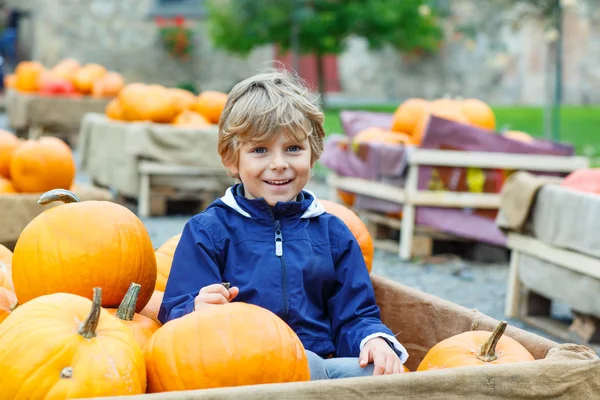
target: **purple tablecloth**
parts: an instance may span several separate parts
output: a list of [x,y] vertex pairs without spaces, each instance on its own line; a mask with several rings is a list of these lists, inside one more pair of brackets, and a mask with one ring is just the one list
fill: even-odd
[[[387,129],[391,126],[392,114],[360,111],[342,111],[340,115],[344,134],[331,135],[325,142],[325,150],[320,160],[323,165],[340,175],[356,177],[394,185],[400,187],[404,185],[407,158],[413,148],[400,145],[391,145],[375,143],[362,143],[358,145],[348,145],[348,140],[362,130],[371,127],[378,127]],[[539,139],[531,143],[526,143],[504,137],[486,130],[434,117],[430,121],[421,148],[471,151],[558,155],[570,156],[575,152],[572,146]],[[497,228],[494,219],[472,209],[455,209],[431,207],[416,207],[416,223],[434,228],[440,231],[466,238],[497,245],[505,245],[506,241],[504,234]],[[355,208],[395,214],[403,209],[401,205],[357,194],[355,202]],[[465,168],[436,168],[437,172],[442,171],[451,174],[453,184],[447,184],[448,190],[464,190]],[[486,192],[498,192],[503,181],[500,177],[504,172],[487,170],[485,176],[492,189],[488,186]],[[426,190],[431,182],[433,167],[420,167],[418,189]]]

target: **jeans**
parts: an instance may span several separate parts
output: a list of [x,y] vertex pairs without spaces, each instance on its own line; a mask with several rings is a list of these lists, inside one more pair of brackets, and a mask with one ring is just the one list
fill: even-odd
[[360,367],[358,358],[351,357],[343,358],[331,358],[325,359],[306,349],[306,353],[309,365],[310,373],[310,379],[313,380],[334,379],[354,377],[372,376],[374,367],[373,362],[362,368]]

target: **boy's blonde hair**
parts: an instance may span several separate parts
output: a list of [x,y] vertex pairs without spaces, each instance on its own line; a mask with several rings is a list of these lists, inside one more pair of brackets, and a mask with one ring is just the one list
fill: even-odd
[[263,72],[246,79],[236,84],[229,93],[227,101],[219,120],[218,151],[224,164],[237,165],[239,145],[243,142],[267,142],[282,132],[296,140],[304,140],[308,135],[311,151],[311,164],[315,162],[323,152],[324,131],[323,127],[324,115],[319,106],[319,97],[314,93],[296,76],[285,70],[276,69]]

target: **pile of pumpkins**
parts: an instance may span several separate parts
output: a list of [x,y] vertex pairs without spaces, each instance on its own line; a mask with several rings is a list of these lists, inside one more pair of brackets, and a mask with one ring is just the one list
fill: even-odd
[[204,91],[197,95],[187,90],[179,88],[169,88],[156,84],[131,83],[126,85],[106,107],[105,114],[113,120],[126,121],[142,121],[198,127],[205,127],[218,123],[220,116],[228,97],[226,93],[210,90]]
[[0,195],[22,193],[42,193],[55,188],[69,189],[73,187],[76,173],[76,165],[73,154],[69,146],[62,140],[55,137],[45,136],[35,139],[22,140],[12,133],[4,130],[0,130]]
[[[126,207],[107,201],[80,201],[68,190],[52,190],[40,196],[39,203],[63,202],[58,206],[45,210],[28,224],[18,239],[13,253],[0,245],[0,368],[3,372],[0,391],[5,398],[66,398],[110,396],[309,380],[310,376],[307,359],[301,341],[285,322],[271,312],[258,306],[237,302],[200,309],[161,325],[157,316],[179,236],[175,236],[154,251],[144,224]],[[481,364],[533,361],[532,355],[513,339],[502,335],[506,325],[503,321],[494,333],[479,331],[465,332],[436,344],[423,360],[417,371]],[[343,219],[360,241],[363,250],[373,245],[368,232],[357,216],[343,206],[324,201],[326,209]]]
[[105,66],[95,63],[88,63],[83,65],[74,58],[65,58],[49,69],[38,61],[22,61],[16,67],[14,73],[5,76],[5,87],[14,89],[21,92],[34,93],[52,96],[80,96],[87,95],[97,98],[112,98],[122,89],[125,83],[124,79],[119,73],[108,70]]
[[[443,97],[431,101],[421,98],[410,98],[400,104],[394,112],[391,125],[388,129],[373,127],[362,130],[353,139],[353,143],[374,142],[420,146],[426,131],[430,116],[434,116],[483,129],[492,134],[496,133],[496,119],[493,111],[489,105],[480,99],[470,98],[465,99],[459,98]],[[505,137],[530,143],[535,140],[528,134],[521,131],[509,130],[501,133]]]

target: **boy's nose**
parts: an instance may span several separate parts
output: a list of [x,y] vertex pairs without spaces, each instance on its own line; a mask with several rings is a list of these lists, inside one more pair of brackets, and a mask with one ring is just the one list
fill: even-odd
[[270,167],[273,170],[279,170],[288,168],[288,164],[284,157],[282,155],[276,154],[273,158]]

